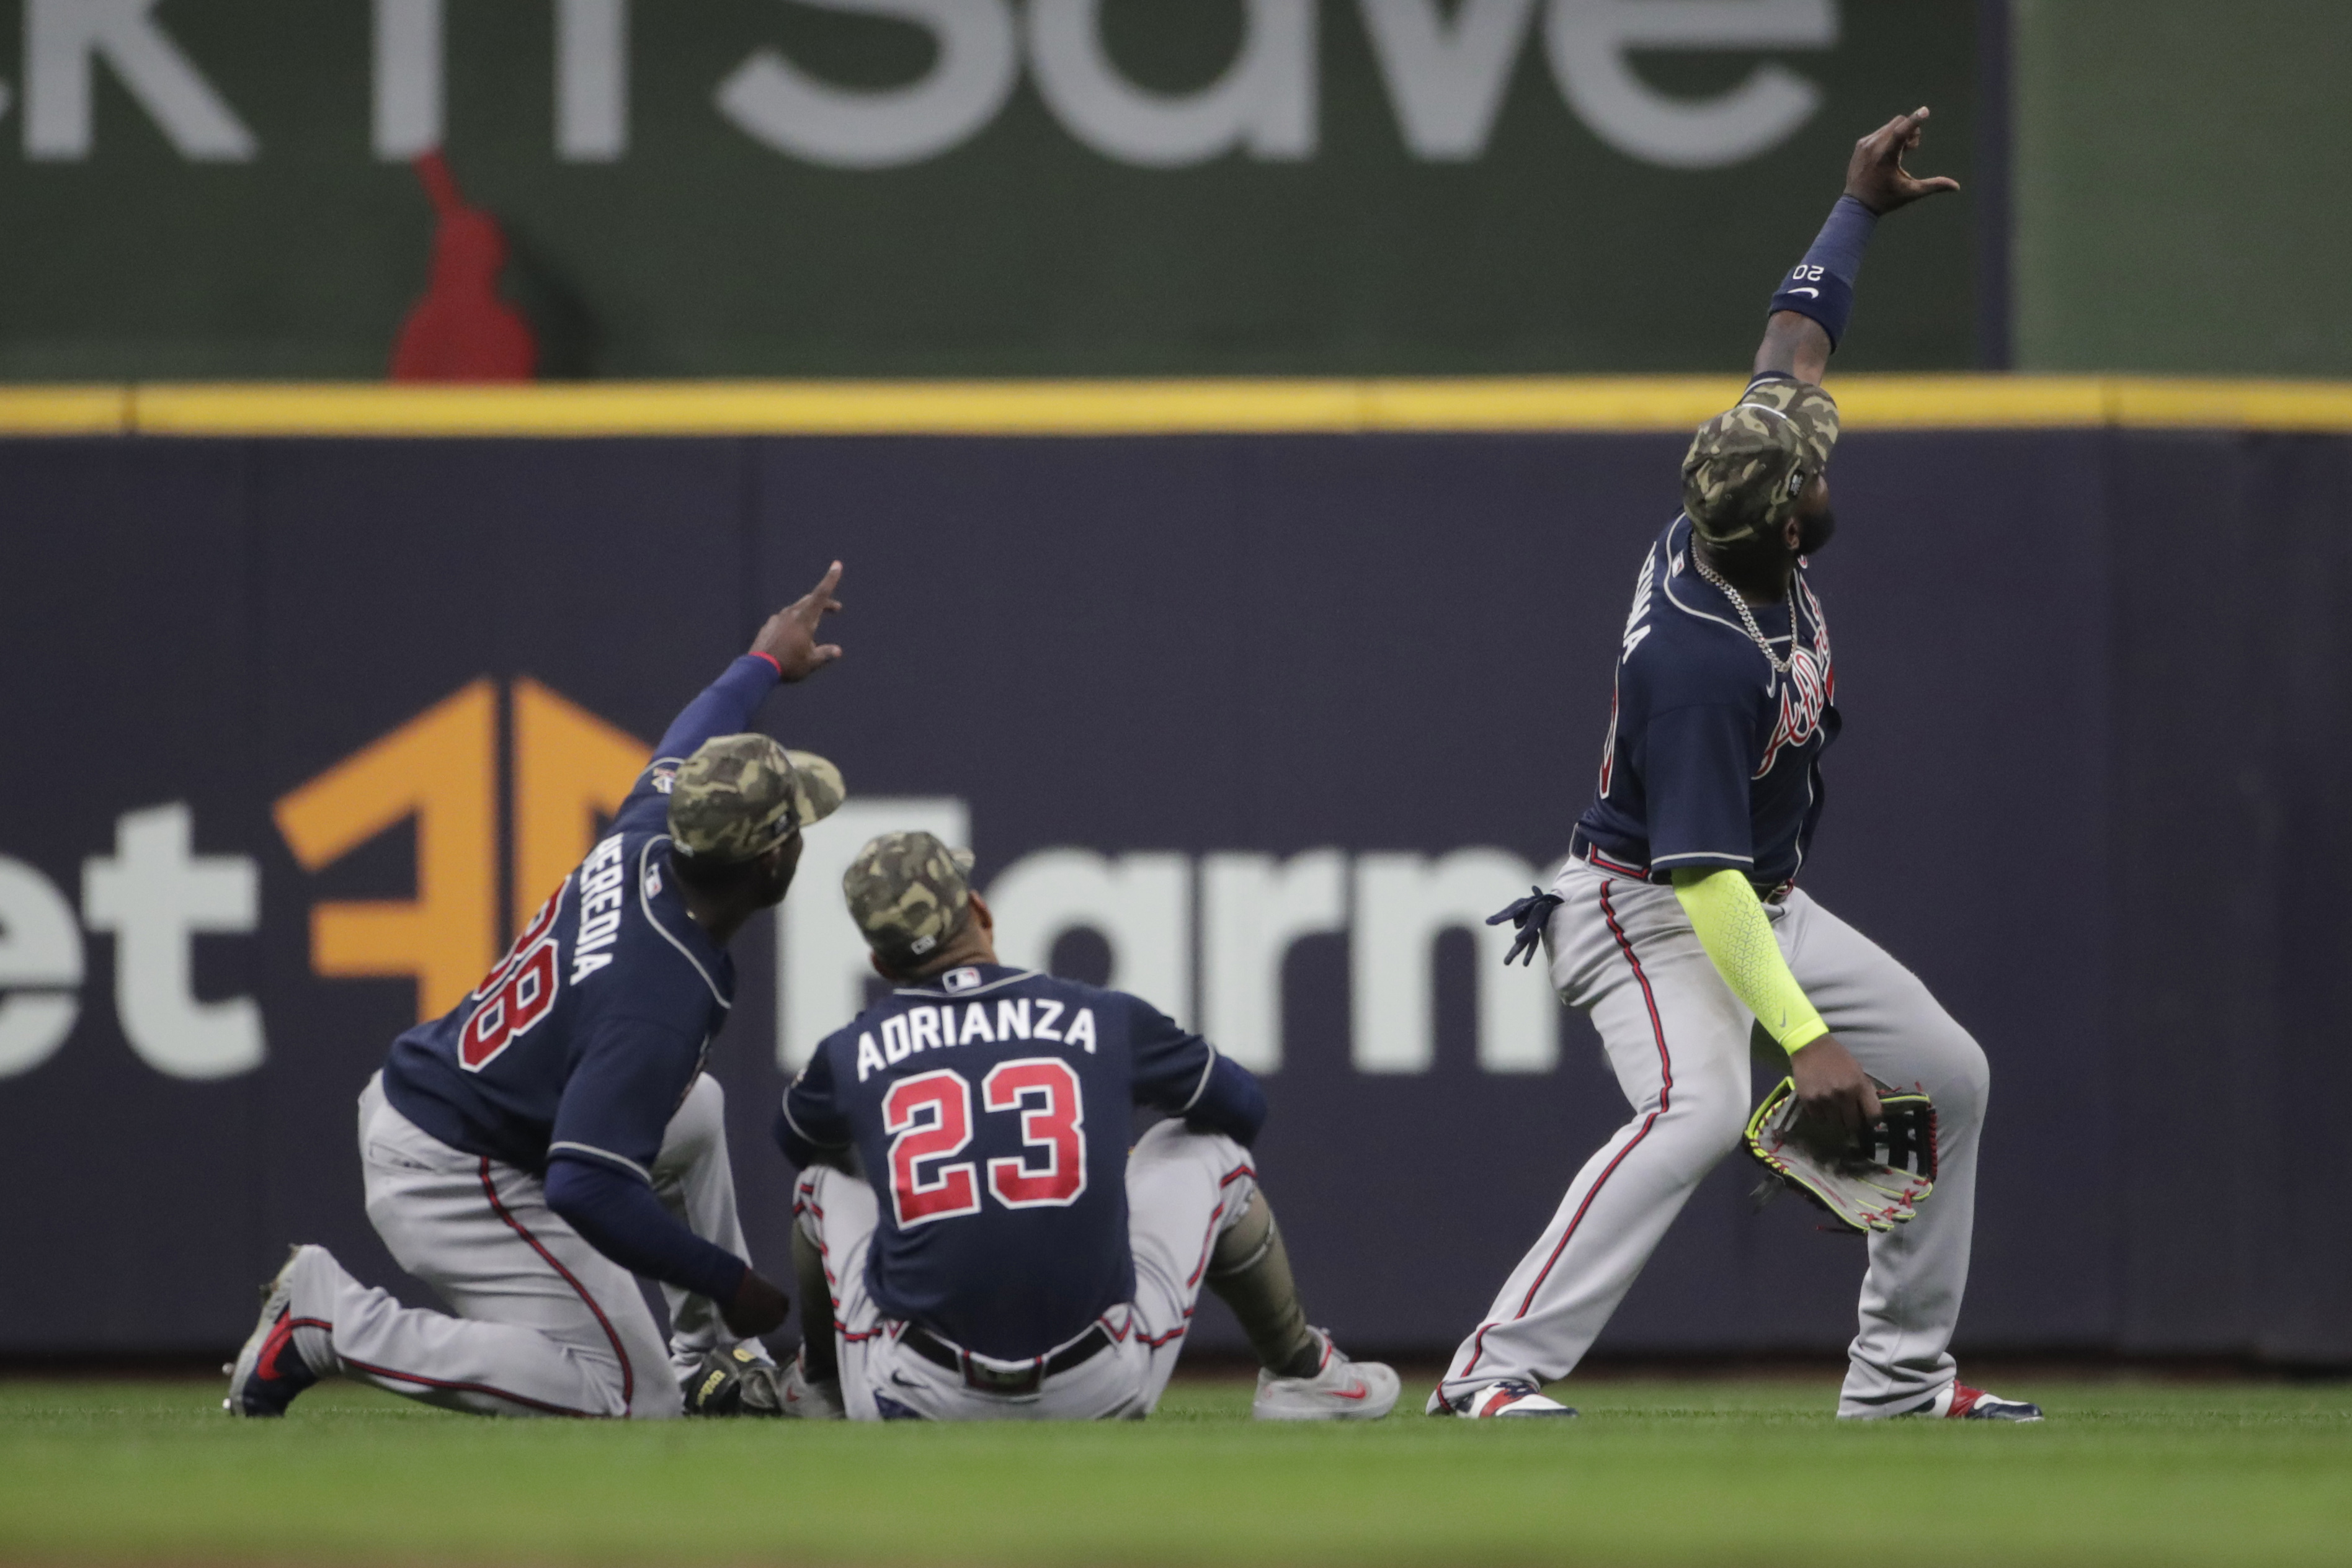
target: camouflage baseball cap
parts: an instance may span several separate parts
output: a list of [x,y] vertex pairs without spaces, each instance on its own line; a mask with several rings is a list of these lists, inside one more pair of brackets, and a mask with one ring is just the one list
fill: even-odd
[[1752,384],[1738,405],[1702,425],[1687,452],[1682,468],[1684,509],[1701,536],[1713,542],[1729,542],[1785,521],[1810,481],[1825,471],[1840,431],[1834,398],[1816,384],[1775,377]]
[[956,935],[967,918],[971,895],[968,877],[975,858],[970,849],[950,849],[933,835],[920,831],[887,833],[867,841],[844,874],[843,889],[850,914],[874,952],[893,969],[914,969]]
[[790,752],[765,734],[748,733],[717,737],[705,742],[677,770],[670,788],[667,816],[674,850],[692,858],[729,863],[754,858],[837,808],[846,794],[839,771],[829,762],[810,752]]

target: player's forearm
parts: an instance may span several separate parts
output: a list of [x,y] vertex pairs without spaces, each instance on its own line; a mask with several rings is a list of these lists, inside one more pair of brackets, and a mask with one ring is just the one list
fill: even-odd
[[1771,300],[1766,334],[1754,365],[1755,374],[1780,373],[1818,383],[1850,320],[1863,257],[1879,216],[1853,195],[1842,195],[1803,259],[1784,277]]
[[1783,1049],[1791,1053],[1830,1032],[1788,967],[1761,902],[1741,871],[1726,868],[1705,872],[1696,870],[1675,873],[1674,889],[1706,952],[1724,981]]
[[776,660],[761,655],[748,654],[738,658],[678,714],[665,732],[654,754],[658,758],[687,758],[709,738],[746,731],[760,705],[777,685],[781,677]]
[[1750,377],[1779,374],[1818,385],[1824,377],[1832,349],[1830,337],[1819,323],[1800,313],[1781,310],[1769,316],[1766,332],[1752,366]]
[[549,1206],[604,1256],[633,1273],[724,1303],[732,1300],[748,1268],[747,1262],[695,1235],[675,1218],[643,1181],[599,1163],[558,1157],[550,1162],[545,1188]]

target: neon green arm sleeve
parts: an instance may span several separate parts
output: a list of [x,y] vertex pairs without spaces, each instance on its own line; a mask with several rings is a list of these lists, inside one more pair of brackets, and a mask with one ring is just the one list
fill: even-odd
[[1674,889],[1709,958],[1738,1000],[1748,1007],[1785,1051],[1792,1053],[1830,1031],[1799,985],[1779,947],[1764,908],[1743,872],[1723,868],[1710,872],[1676,872]]

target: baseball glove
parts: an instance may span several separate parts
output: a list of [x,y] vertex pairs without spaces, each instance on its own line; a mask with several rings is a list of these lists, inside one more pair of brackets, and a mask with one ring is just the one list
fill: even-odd
[[749,1341],[726,1352],[709,1352],[682,1386],[686,1414],[691,1416],[721,1417],[751,1416],[775,1417],[782,1415],[778,1368],[756,1356],[754,1346]]
[[1916,1216],[1916,1206],[1932,1194],[1937,1169],[1935,1110],[1928,1095],[1918,1089],[1897,1091],[1877,1084],[1884,1118],[1856,1144],[1841,1152],[1825,1152],[1795,1131],[1802,1111],[1791,1079],[1783,1079],[1757,1108],[1746,1130],[1746,1149],[1767,1171],[1756,1192],[1759,1206],[1784,1190],[1792,1190],[1858,1233],[1883,1232]]

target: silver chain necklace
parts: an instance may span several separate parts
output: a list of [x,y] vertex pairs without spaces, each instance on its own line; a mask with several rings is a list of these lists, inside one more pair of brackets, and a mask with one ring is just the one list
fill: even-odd
[[1795,602],[1793,574],[1785,596],[1790,621],[1790,655],[1786,660],[1775,655],[1744,596],[1738,592],[1702,558],[1695,546],[1690,552],[1691,563],[1699,575],[1722,592],[1730,601],[1748,635],[1762,653],[1776,675],[1787,675],[1801,647],[1799,619]]

